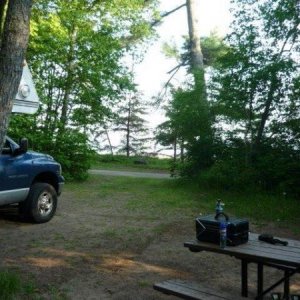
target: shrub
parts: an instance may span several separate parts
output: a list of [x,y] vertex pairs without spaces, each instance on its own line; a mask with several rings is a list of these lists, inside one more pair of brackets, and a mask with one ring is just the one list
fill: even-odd
[[9,130],[9,135],[17,141],[22,137],[27,137],[29,141],[29,146],[32,150],[49,154],[62,165],[63,174],[66,179],[83,180],[87,178],[92,158],[92,151],[89,147],[87,137],[82,133],[75,129],[67,128],[61,133],[52,133],[41,127],[36,127],[33,116],[24,116],[14,115],[11,120]]

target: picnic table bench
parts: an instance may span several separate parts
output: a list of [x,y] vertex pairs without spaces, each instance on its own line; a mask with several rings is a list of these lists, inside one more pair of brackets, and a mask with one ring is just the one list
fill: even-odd
[[[258,240],[258,234],[250,233],[248,242],[238,246],[221,248],[215,244],[194,240],[184,243],[184,246],[193,252],[197,252],[206,251],[228,255],[236,258],[241,261],[241,297],[248,297],[248,264],[253,263],[257,265],[257,295],[255,299],[262,299],[277,286],[284,283],[284,299],[290,299],[289,279],[295,274],[300,272],[300,241],[288,239],[283,239],[288,242],[287,246],[271,244]],[[186,299],[204,300],[239,299],[243,299],[238,297],[219,292],[212,288],[208,288],[202,285],[178,280],[169,280],[163,282],[154,284],[154,289]],[[264,290],[264,266],[278,269],[283,271],[283,276],[279,280],[269,287]],[[296,297],[294,299],[300,299]]]
[[[169,280],[154,284],[153,289],[157,290],[166,294],[173,295],[177,296],[184,299],[195,300],[232,300],[233,296],[229,294],[229,293],[217,291],[218,290],[211,288],[206,287],[208,286],[198,284],[193,282],[175,279]],[[242,300],[242,297],[234,296],[234,300]]]

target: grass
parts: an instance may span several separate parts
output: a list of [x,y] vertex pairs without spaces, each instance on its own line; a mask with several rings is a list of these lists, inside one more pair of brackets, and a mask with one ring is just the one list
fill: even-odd
[[247,194],[210,190],[199,186],[191,182],[177,179],[171,180],[163,180],[143,178],[111,177],[97,176],[90,176],[88,181],[79,185],[74,183],[67,184],[66,189],[71,190],[84,199],[88,192],[91,205],[100,198],[107,199],[109,204],[110,199],[127,199],[124,201],[120,202],[120,209],[126,210],[129,215],[133,214],[140,217],[149,219],[157,217],[165,218],[176,215],[182,218],[191,219],[200,214],[214,213],[215,205],[217,199],[221,199],[225,204],[225,211],[230,215],[247,218],[252,222],[256,224],[263,224],[267,222],[273,222],[281,226],[287,226],[297,231],[300,224],[300,208],[299,201],[278,196],[260,193]]
[[21,295],[21,298],[26,297],[30,297],[28,298],[32,299],[35,297],[33,297],[36,292],[36,287],[34,283],[30,280],[25,280],[27,281],[22,280],[21,276],[16,271],[8,270],[2,270],[4,271],[0,271],[0,299],[3,300],[12,300],[20,297]]
[[[82,270],[82,264],[93,269],[95,262],[100,262],[102,255],[125,253],[135,256],[144,252],[150,245],[155,247],[162,237],[173,237],[182,231],[185,236],[187,230],[194,231],[194,220],[198,215],[214,213],[216,200],[221,199],[225,204],[225,212],[232,216],[249,218],[251,230],[253,224],[265,225],[270,222],[285,229],[299,233],[300,223],[300,210],[299,201],[274,195],[258,193],[237,193],[214,190],[200,186],[192,182],[176,179],[169,180],[145,178],[115,177],[92,175],[86,182],[78,183],[66,183],[64,194],[66,202],[71,200],[72,214],[78,214],[78,221],[73,233],[55,232],[50,235],[52,246],[60,249],[89,254],[89,259],[75,256],[65,257],[67,264],[76,270]],[[10,272],[6,271],[0,272],[0,299],[8,300],[13,299],[39,299],[41,291],[48,294],[49,299],[67,299],[68,292],[67,287],[61,287],[55,282],[50,281],[42,285],[37,277],[28,277],[28,269],[22,274],[17,270],[12,268]],[[43,245],[38,239],[29,237],[28,245],[32,248],[37,248],[33,253],[41,253]],[[139,288],[146,288],[152,284],[147,277],[141,277],[136,283]],[[167,247],[164,251],[165,255],[172,256],[172,250]],[[27,280],[23,279],[17,274],[23,275]],[[66,222],[57,218],[57,222]],[[69,218],[66,213],[65,218]]]
[[[0,300],[27,299],[42,299],[38,295],[38,290],[35,284],[32,280],[23,280],[17,272],[9,270],[0,271]],[[53,286],[49,284],[48,289],[51,295],[51,299],[55,299],[60,300],[67,299],[64,293]]]
[[13,297],[21,291],[22,287],[21,280],[19,276],[15,273],[10,271],[1,271],[0,274],[0,299],[6,300],[13,299]]
[[127,157],[123,155],[96,155],[93,164],[93,168],[97,168],[115,170],[121,170],[125,169],[128,171],[132,170],[133,171],[144,171],[165,172],[169,172],[170,169],[171,159],[162,159],[150,157],[146,157],[138,156]]

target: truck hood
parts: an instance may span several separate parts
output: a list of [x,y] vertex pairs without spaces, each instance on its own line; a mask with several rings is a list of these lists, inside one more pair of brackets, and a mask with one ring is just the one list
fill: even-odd
[[31,154],[32,159],[46,159],[52,161],[54,161],[54,158],[51,156],[47,154],[37,152],[33,151],[29,151],[27,152],[30,156]]

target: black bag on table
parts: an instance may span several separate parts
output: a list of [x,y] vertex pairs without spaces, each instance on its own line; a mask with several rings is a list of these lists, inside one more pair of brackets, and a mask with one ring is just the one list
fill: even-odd
[[231,246],[236,246],[247,242],[249,235],[249,224],[248,220],[236,218],[229,218],[225,213],[221,213],[217,215],[213,215],[201,216],[196,219],[196,236],[199,241],[210,242],[216,244],[220,244],[220,223],[222,222],[222,218],[225,218],[227,223],[227,240],[226,245]]

